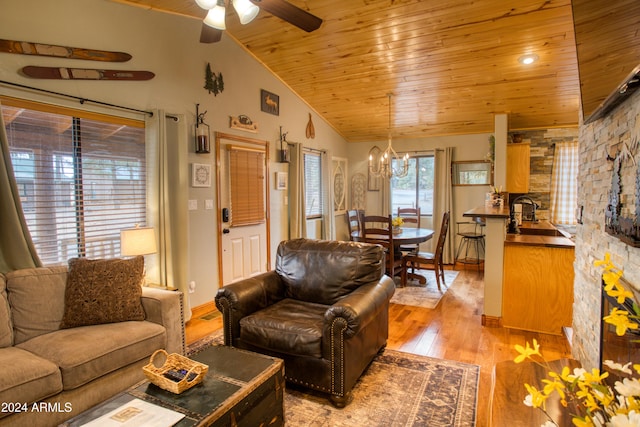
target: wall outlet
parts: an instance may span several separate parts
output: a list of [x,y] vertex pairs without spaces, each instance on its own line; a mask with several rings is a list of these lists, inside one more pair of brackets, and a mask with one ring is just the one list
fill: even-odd
[[193,211],[198,209],[198,201],[196,200],[189,200],[188,203],[188,209],[189,211]]
[[194,293],[196,288],[196,282],[194,281],[190,281],[188,285],[188,289],[189,293]]

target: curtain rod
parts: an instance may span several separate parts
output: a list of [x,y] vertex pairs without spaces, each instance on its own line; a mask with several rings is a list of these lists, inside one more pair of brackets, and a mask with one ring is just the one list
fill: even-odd
[[321,153],[326,153],[326,150],[317,149],[309,147],[303,146],[303,151],[307,151]]
[[[78,100],[81,105],[87,102],[110,107],[115,108],[147,114],[153,118],[153,112],[149,111],[132,108],[90,99],[44,89],[29,86],[7,81],[0,80],[0,84],[3,84],[18,87],[25,89],[37,91]],[[178,117],[170,115],[166,115],[166,117],[171,118],[176,121],[178,121]]]

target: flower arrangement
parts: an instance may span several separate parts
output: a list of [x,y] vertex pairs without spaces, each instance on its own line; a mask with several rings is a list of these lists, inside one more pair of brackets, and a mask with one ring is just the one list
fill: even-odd
[[[541,409],[549,419],[542,427],[556,426],[557,424],[546,411],[545,402],[554,393],[558,394],[561,404],[566,407],[571,403],[577,413],[573,415],[572,421],[575,426],[581,427],[596,426],[617,427],[640,426],[640,364],[627,363],[623,365],[608,360],[602,363],[613,371],[617,371],[623,381],[616,381],[612,388],[606,381],[610,374],[594,367],[590,372],[577,368],[572,371],[566,366],[560,373],[549,371],[547,379],[542,380],[544,385],[540,390],[533,385],[524,384],[528,393],[524,401],[525,405]],[[637,330],[640,322],[640,309],[632,293],[625,289],[620,282],[623,272],[612,263],[608,252],[604,259],[595,261],[594,266],[603,268],[603,279],[605,283],[605,292],[622,304],[628,299],[633,302],[633,313],[613,307],[609,314],[603,318],[605,322],[615,326],[617,335],[622,336],[630,329]],[[537,342],[534,338],[532,346],[527,342],[525,346],[515,345],[518,354],[514,361],[518,363],[529,360],[542,365],[548,368],[548,364],[543,359]]]
[[392,220],[392,225],[394,228],[398,228],[402,226],[404,223],[404,221],[402,217],[394,217]]

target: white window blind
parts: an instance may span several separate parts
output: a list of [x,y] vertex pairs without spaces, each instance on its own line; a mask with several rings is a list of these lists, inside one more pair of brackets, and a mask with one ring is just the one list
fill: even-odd
[[144,123],[84,112],[55,108],[62,113],[51,112],[55,109],[44,104],[40,111],[37,104],[29,103],[22,107],[19,101],[6,105],[3,100],[2,112],[7,132],[11,158],[25,216],[33,240],[39,256],[45,265],[66,263],[69,258],[81,256],[92,258],[120,256],[120,229],[133,227],[137,224],[144,225],[146,221],[146,175]]
[[305,197],[306,219],[321,218],[323,213],[323,203],[322,172],[321,153],[313,152],[304,152],[304,177]]

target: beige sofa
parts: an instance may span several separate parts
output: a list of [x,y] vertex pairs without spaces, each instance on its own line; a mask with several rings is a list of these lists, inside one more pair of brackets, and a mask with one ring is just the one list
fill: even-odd
[[143,379],[142,367],[156,349],[164,348],[170,353],[174,352],[184,354],[185,348],[182,293],[143,287],[141,300],[146,320],[100,324],[59,329],[65,310],[65,289],[67,282],[68,267],[45,267],[14,271],[0,276],[0,384],[0,426],[51,426],[56,425],[109,398]]

